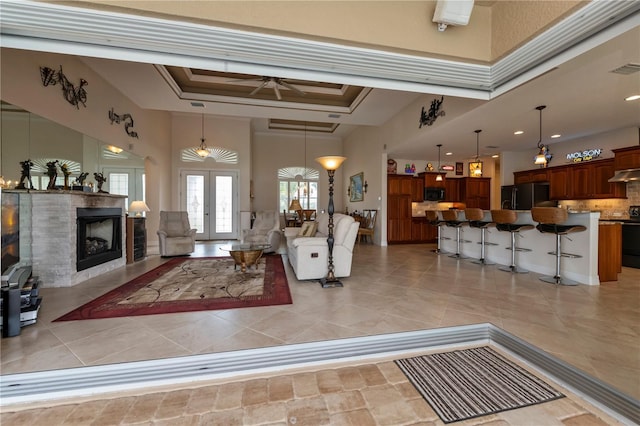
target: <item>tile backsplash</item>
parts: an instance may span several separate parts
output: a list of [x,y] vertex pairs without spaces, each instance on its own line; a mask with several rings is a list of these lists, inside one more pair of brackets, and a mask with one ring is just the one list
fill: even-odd
[[626,199],[605,199],[583,200],[562,200],[559,204],[575,210],[588,210],[601,212],[601,218],[628,218],[629,214],[629,207],[632,205],[640,205],[640,182],[630,182],[626,184]]

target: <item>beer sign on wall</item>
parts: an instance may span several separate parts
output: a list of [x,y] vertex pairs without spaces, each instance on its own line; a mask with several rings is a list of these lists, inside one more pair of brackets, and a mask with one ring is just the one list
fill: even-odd
[[582,151],[578,151],[573,153],[567,154],[567,159],[569,162],[576,163],[580,162],[593,160],[599,158],[602,152],[601,148],[597,149],[589,149]]

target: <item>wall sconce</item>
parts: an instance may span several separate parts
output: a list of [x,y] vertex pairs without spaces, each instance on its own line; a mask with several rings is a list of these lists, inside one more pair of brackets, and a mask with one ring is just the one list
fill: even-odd
[[368,184],[366,180],[365,181],[363,185],[364,193],[367,193],[368,188]]

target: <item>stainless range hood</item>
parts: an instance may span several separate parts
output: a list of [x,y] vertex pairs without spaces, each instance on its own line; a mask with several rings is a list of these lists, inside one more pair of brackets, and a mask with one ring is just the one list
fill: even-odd
[[621,182],[640,181],[640,169],[629,169],[627,170],[622,170],[616,171],[614,176],[607,181],[613,183],[616,182]]

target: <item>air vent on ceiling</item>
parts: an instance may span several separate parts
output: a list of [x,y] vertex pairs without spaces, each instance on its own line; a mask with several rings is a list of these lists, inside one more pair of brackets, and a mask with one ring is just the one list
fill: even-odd
[[629,63],[629,64],[624,65],[613,70],[610,72],[614,73],[626,75],[632,74],[640,71],[640,64]]
[[204,108],[206,106],[203,103],[199,102],[191,102],[191,106],[194,107]]

